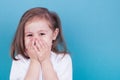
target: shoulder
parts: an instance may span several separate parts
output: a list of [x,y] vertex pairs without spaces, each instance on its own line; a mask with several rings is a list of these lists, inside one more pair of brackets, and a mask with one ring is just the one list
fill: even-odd
[[54,62],[55,60],[55,64],[54,68],[58,76],[59,80],[72,80],[72,60],[70,54],[68,54],[68,53],[64,55],[64,53],[62,54],[54,54],[56,53],[53,54],[55,58]]
[[31,60],[29,59],[24,58],[21,54],[18,54],[18,56],[17,54],[15,58],[19,60],[16,61],[20,61],[25,62]]
[[13,66],[19,66],[17,67],[22,66],[30,65],[29,64],[30,60],[29,59],[25,59],[21,54],[18,54],[18,56],[17,54],[15,58],[19,60],[13,60],[12,63]]
[[17,61],[15,60],[12,61],[12,64],[10,74],[10,80],[15,80],[22,79],[20,80],[24,79],[24,76],[29,66],[29,60],[24,58],[22,55],[18,55],[17,54],[16,59],[19,59]]
[[71,57],[69,53],[64,54],[64,53],[57,54],[54,52],[52,52],[52,56],[54,56],[55,60],[58,64],[61,63],[59,64],[64,64],[68,63],[71,64],[72,62],[72,61]]

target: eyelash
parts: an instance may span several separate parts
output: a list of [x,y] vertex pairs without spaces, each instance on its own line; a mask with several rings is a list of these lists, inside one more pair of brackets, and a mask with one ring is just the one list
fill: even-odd
[[32,34],[28,34],[27,37],[32,36],[34,36]]
[[[29,37],[34,36],[32,34],[28,34],[27,37]],[[41,33],[39,34],[40,36],[45,35],[45,33]]]
[[45,35],[45,33],[40,33],[40,35]]

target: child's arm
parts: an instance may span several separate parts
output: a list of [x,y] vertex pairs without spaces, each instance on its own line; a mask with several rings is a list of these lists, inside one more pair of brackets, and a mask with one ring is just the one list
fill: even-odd
[[53,66],[50,60],[51,59],[48,59],[46,60],[41,63],[42,70],[43,72],[43,76],[44,80],[58,80],[57,74],[56,73],[53,68]]
[[39,80],[39,78],[41,70],[40,63],[37,61],[31,61],[29,67],[28,71],[25,77],[25,80]]
[[30,40],[32,41],[28,44],[28,48],[27,52],[29,56],[31,61],[30,60],[30,64],[27,72],[25,78],[25,80],[39,80],[40,73],[41,71],[41,67],[39,62],[37,58],[37,53],[35,51],[34,46],[35,48],[34,41],[35,40]]

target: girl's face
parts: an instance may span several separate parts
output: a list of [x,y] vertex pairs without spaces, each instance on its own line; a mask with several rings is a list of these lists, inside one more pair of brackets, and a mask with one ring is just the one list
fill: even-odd
[[27,22],[25,26],[25,39],[24,37],[25,41],[25,47],[27,48],[29,44],[31,41],[31,40],[35,41],[33,42],[36,43],[36,40],[41,40],[39,39],[44,40],[44,42],[46,42],[50,47],[52,44],[52,40],[55,40],[58,34],[59,30],[57,29],[54,30],[54,31],[49,27],[49,23],[45,20],[43,19],[39,20],[41,19],[37,20],[35,20]]

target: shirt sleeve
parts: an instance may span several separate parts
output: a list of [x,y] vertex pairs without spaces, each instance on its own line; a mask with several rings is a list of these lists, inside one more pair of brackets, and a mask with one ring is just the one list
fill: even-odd
[[70,55],[69,56],[68,54],[64,56],[59,62],[57,66],[57,73],[59,80],[72,80],[72,61]]
[[10,77],[9,75],[10,80],[24,80],[24,77],[26,73],[26,67],[25,66],[27,65],[24,65],[24,61],[23,60],[19,60],[17,61],[13,60],[12,63],[10,74]]

